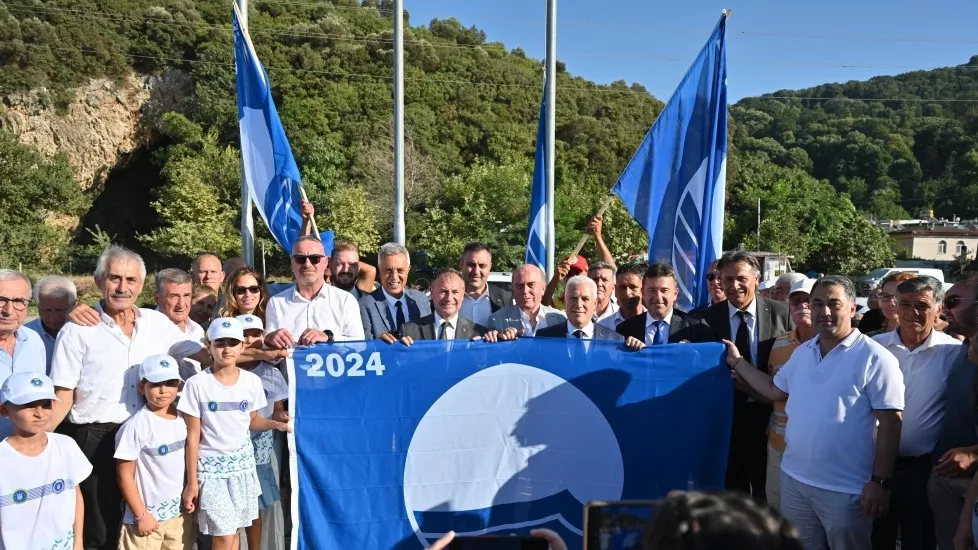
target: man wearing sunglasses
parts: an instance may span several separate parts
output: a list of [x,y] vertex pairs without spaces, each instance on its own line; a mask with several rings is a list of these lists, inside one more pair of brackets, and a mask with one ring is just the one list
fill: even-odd
[[[31,300],[31,284],[27,277],[15,270],[0,269],[0,385],[9,376],[15,372],[34,371],[45,374],[46,354],[44,344],[39,335],[32,330],[22,326]],[[11,434],[14,429],[10,419],[0,415],[0,440]]]
[[325,283],[324,274],[328,266],[329,259],[321,242],[313,236],[301,236],[292,245],[291,266],[295,281],[295,285],[270,298],[266,307],[265,327],[268,332],[265,339],[265,345],[274,349],[284,349],[300,345],[311,345],[323,342],[364,340],[364,333],[357,302],[353,295]]
[[943,331],[950,334],[961,336],[969,340],[974,338],[978,332],[978,277],[972,277],[956,283],[948,290],[943,302],[942,315],[949,324]]

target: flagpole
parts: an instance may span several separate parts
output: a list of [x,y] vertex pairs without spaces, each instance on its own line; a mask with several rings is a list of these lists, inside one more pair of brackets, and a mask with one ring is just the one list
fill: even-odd
[[404,104],[403,85],[403,0],[394,0],[394,126],[394,241],[402,245],[406,244],[405,228],[404,182],[403,178],[404,166],[404,137],[403,116]]
[[555,133],[555,102],[557,75],[556,64],[556,0],[547,0],[547,33],[546,56],[546,142],[546,197],[545,201],[547,212],[546,272],[547,280],[552,279],[555,268],[555,213],[554,208],[555,198],[554,185],[555,173],[554,169]]
[[[252,205],[252,193],[247,181],[243,165],[244,159],[243,154],[240,161],[241,165],[241,227],[242,257],[248,266],[255,267],[254,248],[254,223]],[[239,11],[239,21],[243,29],[247,34],[248,26],[248,0],[237,0]]]
[[[310,220],[313,233],[314,236],[321,241],[322,238],[318,230],[317,224],[314,216],[310,216]],[[304,186],[300,183],[298,186],[299,188],[301,199],[305,202],[309,202]]]

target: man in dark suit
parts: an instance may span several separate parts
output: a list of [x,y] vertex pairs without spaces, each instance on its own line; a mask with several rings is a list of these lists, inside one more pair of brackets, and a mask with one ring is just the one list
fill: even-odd
[[665,262],[659,261],[649,265],[642,280],[642,300],[646,311],[617,325],[617,332],[627,338],[635,338],[647,346],[669,343],[686,342],[696,343],[714,341],[713,332],[706,323],[674,308],[679,291],[676,275],[672,266]]
[[[431,284],[430,289],[434,312],[415,321],[405,323],[399,336],[389,332],[382,334],[380,338],[389,343],[399,342],[409,346],[416,340],[472,340],[481,338],[494,343],[500,333],[489,331],[483,326],[474,323],[460,314],[460,308],[464,294],[464,284],[460,273],[453,269],[447,269],[438,273]],[[513,328],[497,339],[502,340],[512,339],[517,334]]]
[[366,338],[380,338],[382,334],[389,332],[399,334],[403,325],[409,321],[416,321],[431,313],[430,301],[422,292],[407,288],[407,280],[410,267],[410,260],[408,252],[403,246],[396,243],[387,243],[378,250],[378,264],[382,286],[359,300],[361,318]]
[[492,257],[490,248],[486,244],[479,242],[472,242],[465,245],[461,262],[461,272],[465,286],[465,294],[461,310],[463,316],[482,326],[489,326],[489,318],[499,310],[513,305],[513,294],[500,287],[488,285],[488,278],[492,268]]
[[[710,306],[701,317],[711,327],[717,341],[726,340],[733,341],[741,355],[756,367],[767,369],[769,356],[776,338],[792,329],[788,308],[785,303],[766,299],[756,295],[760,274],[758,260],[748,252],[727,253],[719,260],[718,265],[726,300]],[[733,420],[727,474],[727,488],[749,492],[756,499],[765,501],[766,457],[766,429],[772,409],[770,404],[755,401],[737,389],[734,401]]]
[[[566,338],[578,338],[588,340],[604,340],[625,341],[624,337],[616,332],[593,322],[593,318],[597,303],[597,287],[594,281],[583,275],[577,275],[568,279],[565,287],[566,323],[551,326],[538,330],[534,336],[539,337]],[[641,347],[628,346],[637,350]]]

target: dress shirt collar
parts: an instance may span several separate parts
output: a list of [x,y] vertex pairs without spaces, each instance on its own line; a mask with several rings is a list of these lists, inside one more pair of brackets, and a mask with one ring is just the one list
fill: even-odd
[[919,353],[938,344],[935,340],[936,329],[932,329],[930,334],[921,345],[911,350],[903,342],[899,334],[899,327],[891,331],[887,332],[880,336],[877,341],[886,347],[893,346],[899,346],[907,349],[910,354]]
[[[111,327],[117,326],[116,322],[113,319],[109,314],[105,312],[104,307],[104,302],[100,300],[95,309],[100,315],[103,323]],[[141,313],[140,308],[133,306],[131,307],[134,312],[135,320],[137,320],[141,317]]]
[[294,284],[291,288],[292,294],[289,298],[289,301],[293,303],[310,303],[315,300],[326,299],[326,292],[323,291],[327,286],[324,282],[312,300],[308,300],[300,294],[297,285]]
[[440,316],[437,312],[434,313],[435,321],[436,338],[439,333],[442,325],[446,320],[450,325],[453,330],[458,330],[458,322],[459,314],[457,313],[449,319],[445,319]]
[[[646,328],[648,329],[654,326],[654,323],[657,321],[647,309],[646,312]],[[674,309],[670,309],[666,316],[661,320],[665,322],[667,326],[672,324],[670,323],[674,313]]]
[[402,292],[401,296],[398,298],[391,296],[382,286],[381,288],[387,304],[392,310],[396,307],[395,304],[399,302],[402,303],[402,307],[404,308],[404,314],[407,315],[407,311],[406,292]]
[[[743,310],[749,313],[752,318],[757,319],[757,298],[755,297],[747,307]],[[728,308],[729,316],[731,320],[735,317],[740,310],[728,301]]]
[[[852,347],[852,346],[861,335],[858,329],[853,329],[851,333],[837,345],[847,349]],[[804,344],[810,346],[820,353],[820,334],[817,334],[816,336]]]
[[575,338],[574,333],[578,330],[582,330],[584,334],[584,338],[589,339],[594,339],[594,322],[589,322],[586,326],[579,329],[576,327],[568,320],[566,323],[567,331],[567,338]]

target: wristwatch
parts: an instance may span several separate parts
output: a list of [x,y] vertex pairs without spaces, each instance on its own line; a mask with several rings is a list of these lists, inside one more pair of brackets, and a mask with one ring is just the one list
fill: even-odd
[[886,490],[890,490],[892,483],[892,478],[886,478],[878,476],[873,475],[870,480],[880,485],[882,489]]

